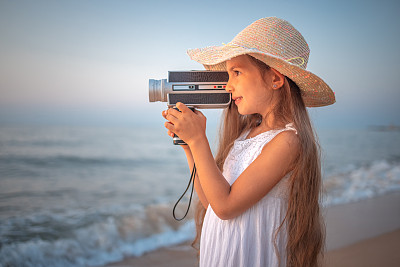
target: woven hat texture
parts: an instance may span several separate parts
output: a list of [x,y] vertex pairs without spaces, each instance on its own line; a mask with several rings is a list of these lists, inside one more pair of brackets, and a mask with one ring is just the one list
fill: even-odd
[[241,55],[248,54],[262,61],[271,67],[275,69],[295,82],[301,90],[302,97],[306,106],[311,107],[317,107],[329,105],[335,103],[335,95],[331,88],[320,78],[316,75],[306,70],[310,52],[309,46],[301,34],[287,21],[274,17],[268,17],[257,20],[243,30],[230,42],[221,46],[211,46],[203,48],[191,49],[187,51],[188,55],[194,60],[204,65],[207,70],[226,70],[226,66],[225,61]]

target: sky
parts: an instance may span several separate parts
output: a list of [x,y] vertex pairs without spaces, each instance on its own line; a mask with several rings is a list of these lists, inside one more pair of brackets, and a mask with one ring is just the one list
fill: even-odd
[[[307,69],[316,74],[327,82],[335,92],[337,103],[327,107],[309,109],[315,123],[321,127],[366,127],[370,125],[400,124],[400,74],[400,52],[398,48],[400,41],[400,1],[307,0],[255,1],[207,1],[118,1],[16,1],[0,0],[0,123],[10,123],[18,121],[83,121],[88,120],[125,122],[140,125],[144,123],[159,123],[161,111],[166,108],[166,103],[148,103],[148,79],[166,79],[168,71],[204,69],[201,65],[191,60],[186,53],[187,49],[227,43],[239,32],[254,21],[263,17],[274,16],[286,19],[300,31],[310,46],[311,52]],[[212,115],[214,111],[205,111]]]

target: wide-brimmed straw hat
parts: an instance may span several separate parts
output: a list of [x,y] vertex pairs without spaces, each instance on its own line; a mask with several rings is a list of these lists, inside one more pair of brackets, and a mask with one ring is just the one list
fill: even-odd
[[301,34],[287,21],[274,17],[268,17],[257,20],[243,30],[230,42],[221,46],[212,46],[204,48],[187,50],[188,55],[194,60],[204,65],[207,70],[226,70],[226,66],[225,61],[241,55],[247,54],[260,60],[289,78],[297,84],[301,91],[302,97],[306,106],[311,107],[317,107],[329,105],[335,103],[335,95],[331,88],[320,78],[316,75],[306,70],[310,51],[307,43]]

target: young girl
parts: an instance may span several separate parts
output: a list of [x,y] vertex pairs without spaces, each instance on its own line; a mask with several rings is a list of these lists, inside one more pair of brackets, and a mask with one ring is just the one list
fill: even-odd
[[321,174],[318,147],[306,108],[329,105],[335,102],[334,93],[324,81],[306,69],[309,53],[308,45],[300,33],[287,21],[273,17],[258,20],[244,29],[229,43],[223,46],[189,50],[190,57],[202,64],[209,70],[226,70],[230,76],[226,89],[232,96],[232,103],[225,113],[217,154],[214,160],[205,132],[206,119],[200,111],[192,111],[181,102],[176,105],[179,111],[172,109],[162,112],[167,121],[165,125],[169,135],[177,134],[188,146],[183,146],[190,168],[195,163],[197,170],[195,188],[199,198],[196,220],[200,237],[200,266],[318,266],[324,243],[324,234],[319,205],[319,195],[321,187]]

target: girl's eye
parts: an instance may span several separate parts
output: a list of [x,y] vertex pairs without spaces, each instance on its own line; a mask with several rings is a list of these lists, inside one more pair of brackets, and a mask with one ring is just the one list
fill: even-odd
[[234,71],[235,75],[235,76],[239,76],[241,73],[242,72],[236,70]]

